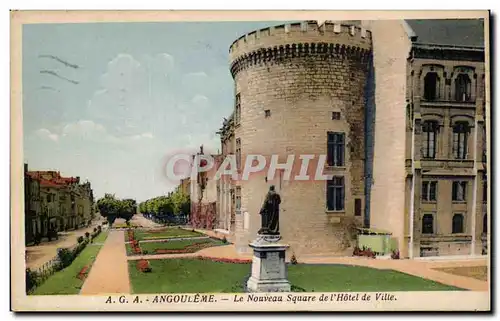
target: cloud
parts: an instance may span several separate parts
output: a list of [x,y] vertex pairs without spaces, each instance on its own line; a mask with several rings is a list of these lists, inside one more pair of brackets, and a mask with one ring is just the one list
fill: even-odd
[[[154,55],[144,55],[137,59],[130,54],[120,53],[108,63],[106,72],[101,76],[99,85],[87,105],[87,109],[92,118],[106,125],[115,135],[120,134],[113,131],[118,125],[126,134],[135,135],[140,134],[140,129],[153,128],[157,119],[162,117],[163,110],[167,106],[173,104],[175,89],[172,85],[174,78],[173,74],[174,66],[174,60],[172,56],[166,53]],[[146,117],[154,113],[157,117]]]
[[45,128],[41,128],[41,129],[36,130],[35,133],[37,136],[42,138],[43,139],[48,139],[52,141],[56,142],[59,140],[59,136],[57,134],[53,133],[49,130]]

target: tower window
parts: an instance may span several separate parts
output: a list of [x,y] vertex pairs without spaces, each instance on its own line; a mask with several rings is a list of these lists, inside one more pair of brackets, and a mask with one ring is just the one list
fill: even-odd
[[341,133],[327,132],[327,162],[329,166],[344,166],[344,160],[345,138],[345,133]]
[[333,177],[332,180],[327,180],[327,209],[334,211],[340,211],[344,210],[344,177]]

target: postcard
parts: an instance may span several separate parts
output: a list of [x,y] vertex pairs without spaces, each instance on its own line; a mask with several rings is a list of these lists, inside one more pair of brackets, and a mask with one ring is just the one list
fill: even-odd
[[490,210],[490,80],[489,11],[11,11],[11,310],[20,311],[490,311]]

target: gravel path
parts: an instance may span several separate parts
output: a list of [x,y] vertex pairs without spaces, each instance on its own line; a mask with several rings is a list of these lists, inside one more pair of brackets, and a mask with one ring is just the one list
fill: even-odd
[[124,240],[124,231],[110,231],[108,236],[94,263],[90,272],[81,290],[80,294],[87,295],[126,293],[130,293],[130,285],[128,271],[128,265]]

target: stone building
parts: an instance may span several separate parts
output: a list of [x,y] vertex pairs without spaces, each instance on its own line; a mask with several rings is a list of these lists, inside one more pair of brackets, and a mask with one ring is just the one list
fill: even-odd
[[[34,234],[39,233],[44,237],[48,236],[49,230],[62,231],[76,229],[87,225],[92,219],[94,214],[93,203],[94,205],[93,193],[90,182],[81,183],[79,177],[62,177],[59,172],[53,171],[26,171],[26,176],[32,181],[38,183],[38,198],[33,191],[27,191],[32,196],[26,196],[30,199],[39,199],[39,214],[36,220]],[[30,227],[29,232],[32,232]]]
[[349,248],[355,236],[355,225],[361,225],[364,211],[364,167],[365,87],[369,74],[369,64],[372,47],[371,32],[359,26],[327,23],[319,27],[316,22],[303,22],[257,30],[237,39],[230,47],[230,67],[235,83],[235,99],[234,122],[235,152],[239,169],[250,154],[266,155],[268,161],[270,155],[279,155],[278,163],[286,163],[290,155],[327,155],[327,163],[323,172],[334,176],[328,181],[305,180],[285,180],[286,170],[277,171],[274,179],[263,174],[234,182],[235,190],[241,191],[241,215],[236,211],[236,229],[237,243],[246,244],[254,237],[260,226],[260,209],[269,185],[273,184],[282,197],[280,224],[281,234],[295,254],[332,253],[342,253]]
[[[391,231],[397,240],[401,253],[406,257],[454,255],[479,255],[483,253],[482,234],[487,234],[486,197],[486,123],[484,25],[482,20],[410,20],[405,22],[387,21],[372,23],[371,28],[374,38],[375,111],[368,120],[375,123],[372,171],[373,179],[369,193],[372,201],[369,216],[370,226]],[[392,43],[388,48],[382,44]]]
[[[299,256],[311,254],[350,255],[356,238],[356,228],[365,227],[389,231],[403,257],[482,253],[481,237],[486,231],[486,166],[485,151],[484,31],[482,21],[392,21],[335,22],[327,21],[321,24],[310,21],[271,27],[251,32],[237,39],[230,47],[230,68],[235,84],[234,112],[220,130],[223,155],[235,155],[240,173],[247,155],[279,155],[279,164],[287,163],[291,155],[326,155],[326,164],[322,170],[331,177],[327,181],[283,179],[287,170],[278,171],[275,178],[257,174],[248,179],[219,182],[216,225],[225,227],[240,251],[245,251],[260,226],[259,210],[269,185],[273,184],[282,197],[280,227],[283,240],[290,244],[290,252]],[[316,158],[310,161],[310,169],[319,163]],[[464,43],[464,39],[477,41],[473,44]]]
[[41,204],[40,193],[40,181],[32,176],[28,175],[28,164],[24,164],[24,186],[25,224],[25,240],[26,244],[33,242],[37,233],[41,233],[42,229],[41,209],[40,202]]
[[[193,178],[190,178],[190,199],[191,203],[190,220],[193,227],[211,229],[216,228],[217,196],[217,181],[209,178],[214,176],[220,161],[220,155],[210,155],[216,162],[210,171],[203,172],[199,172],[197,176]],[[201,164],[207,160],[199,158],[200,164],[196,166],[205,166],[205,164]],[[205,155],[203,148],[201,145],[200,152],[196,155]],[[193,160],[195,160],[195,155],[193,155]]]
[[[230,238],[234,233],[236,228],[235,226],[236,210],[240,210],[241,191],[240,187],[235,187],[234,182],[230,177],[224,176],[222,178],[216,181],[217,187],[217,221],[216,228],[222,233],[228,234]],[[225,119],[218,133],[221,139],[221,159],[225,159],[227,157],[234,157],[237,151],[236,146],[236,141],[234,133],[234,113],[227,119]]]

